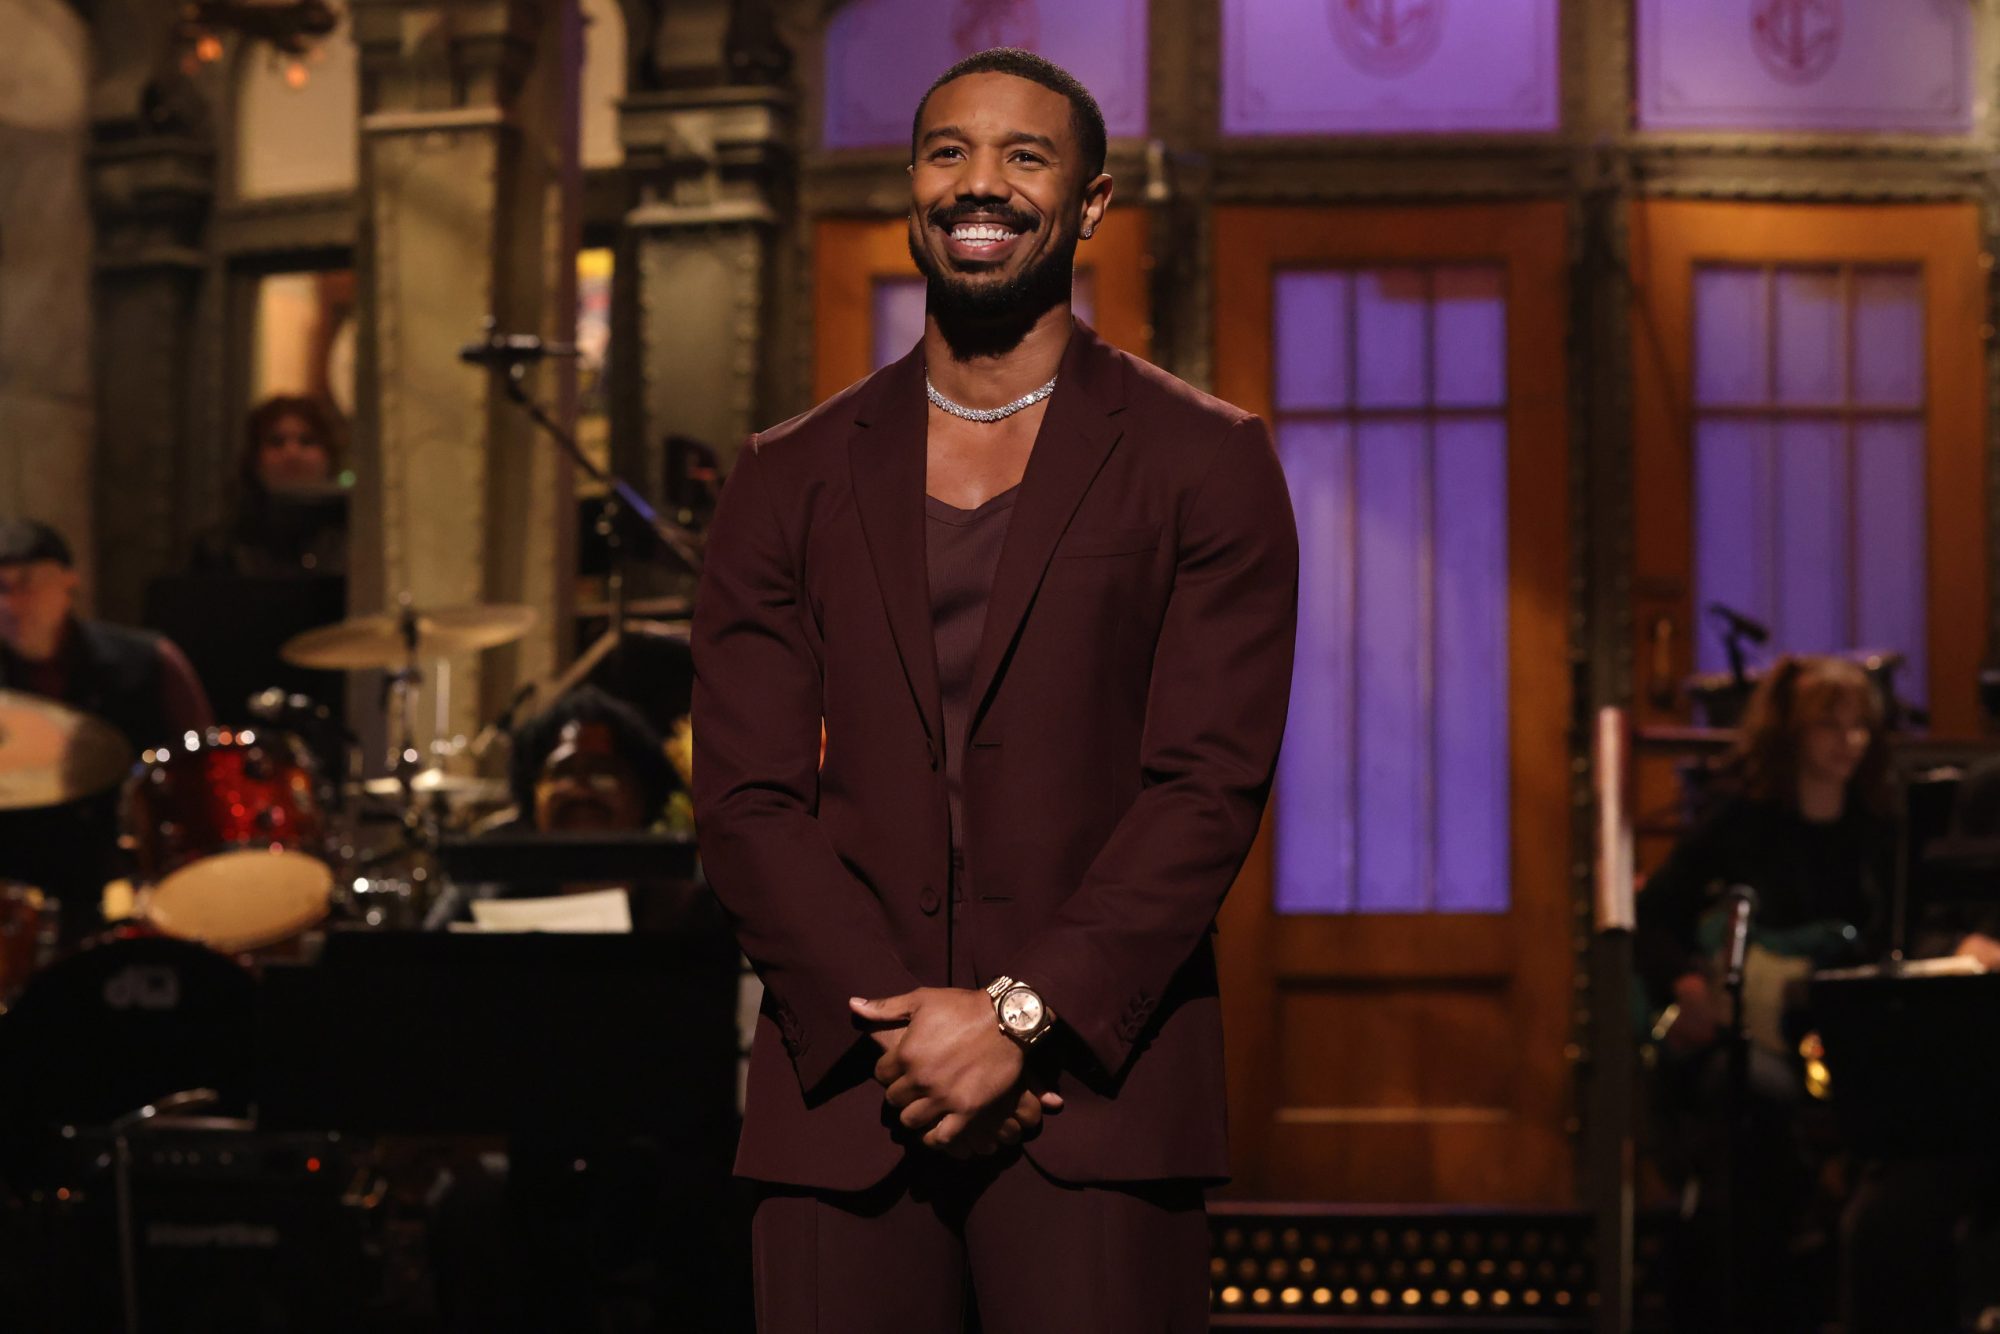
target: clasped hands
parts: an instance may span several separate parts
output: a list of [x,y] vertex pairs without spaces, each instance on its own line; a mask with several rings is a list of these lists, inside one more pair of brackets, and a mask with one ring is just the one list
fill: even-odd
[[992,1000],[983,989],[922,988],[884,999],[851,999],[854,1015],[876,1026],[871,1032],[882,1053],[873,1072],[904,1127],[922,1134],[922,1144],[961,1159],[1018,1143],[1038,1131],[1045,1114],[1061,1110],[1061,1096],[1039,1088],[1026,1070],[1023,1049],[999,1030]]

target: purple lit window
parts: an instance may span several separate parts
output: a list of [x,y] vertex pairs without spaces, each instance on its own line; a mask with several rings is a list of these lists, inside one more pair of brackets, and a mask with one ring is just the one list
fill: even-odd
[[1228,135],[1545,132],[1560,128],[1558,0],[1222,0],[1222,128]]
[[1882,0],[1638,0],[1635,16],[1638,63],[1638,123],[1647,130],[1820,130],[1964,134],[1973,130],[1975,105],[1976,6],[1951,0],[1886,3]]
[[[919,341],[923,334],[926,303],[926,286],[922,277],[877,277],[873,290],[872,351],[874,368],[878,369],[900,359]],[[1073,277],[1072,310],[1084,323],[1094,323],[1094,271],[1080,264]]]
[[1148,0],[848,0],[829,23],[825,41],[824,145],[833,149],[908,146],[912,113],[932,80],[960,58],[995,45],[1023,47],[1045,56],[1072,72],[1097,98],[1112,138],[1139,138],[1146,134]]
[[[1827,652],[1851,649],[1900,652],[1907,662],[1897,679],[1899,695],[1919,703],[1927,697],[1924,314],[1920,272],[1912,267],[1704,266],[1695,274],[1695,594],[1699,609],[1720,602],[1770,625],[1773,651]],[[1705,673],[1727,667],[1720,636],[1705,632],[1697,637],[1697,668]]]
[[1504,912],[1509,906],[1508,590],[1505,305],[1502,269],[1486,266],[1289,270],[1275,279],[1276,431],[1301,533],[1300,634],[1289,724],[1275,790],[1276,902],[1281,913]]

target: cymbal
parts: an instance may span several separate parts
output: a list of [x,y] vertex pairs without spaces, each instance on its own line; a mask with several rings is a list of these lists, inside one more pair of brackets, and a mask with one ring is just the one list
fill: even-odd
[[[474,776],[450,774],[437,769],[427,769],[414,774],[411,784],[412,791],[419,796],[441,794],[453,801],[487,804],[503,802],[509,799],[509,787],[504,781]],[[367,795],[393,798],[401,794],[401,785],[393,775],[367,780],[357,785],[359,790]]]
[[[294,636],[281,647],[280,656],[293,666],[331,670],[359,670],[402,666],[409,652],[400,611],[360,616]],[[488,649],[520,639],[537,620],[536,611],[530,606],[506,604],[468,604],[415,612],[417,658],[446,657]]]
[[26,809],[54,805],[103,791],[121,780],[133,764],[133,751],[122,734],[106,722],[44,697],[0,689],[0,810]]

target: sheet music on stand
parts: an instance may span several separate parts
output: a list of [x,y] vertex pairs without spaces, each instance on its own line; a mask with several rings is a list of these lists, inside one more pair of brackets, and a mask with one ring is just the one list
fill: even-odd
[[453,923],[451,930],[474,933],[514,933],[545,932],[579,934],[630,934],[633,928],[629,899],[624,889],[615,888],[549,897],[471,900],[468,905],[473,919],[472,923]]
[[1832,1074],[1832,1103],[1845,1140],[1864,1155],[1887,1157],[1958,1152],[2000,1154],[2000,1138],[1993,1129],[1993,1108],[2000,1103],[2000,1065],[1987,1058],[1993,1032],[2000,1031],[2000,975],[1967,969],[1964,963],[1927,960],[1901,967],[1877,966],[1816,974],[1811,982],[1810,1004]]

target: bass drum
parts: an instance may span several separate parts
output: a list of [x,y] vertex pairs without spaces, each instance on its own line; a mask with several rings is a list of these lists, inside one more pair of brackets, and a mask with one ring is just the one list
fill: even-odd
[[287,940],[321,920],[327,913],[335,878],[325,857],[326,827],[322,787],[315,764],[305,746],[289,733],[211,730],[187,749],[146,752],[125,790],[124,831],[145,885],[142,914],[158,931],[232,953]]
[[166,1095],[195,1088],[215,1089],[221,1101],[204,1111],[219,1115],[245,1115],[250,1098],[255,1017],[255,983],[244,966],[201,945],[165,937],[101,939],[36,974],[0,1021],[0,1172],[16,1190],[62,1184],[62,1126],[101,1126]]

